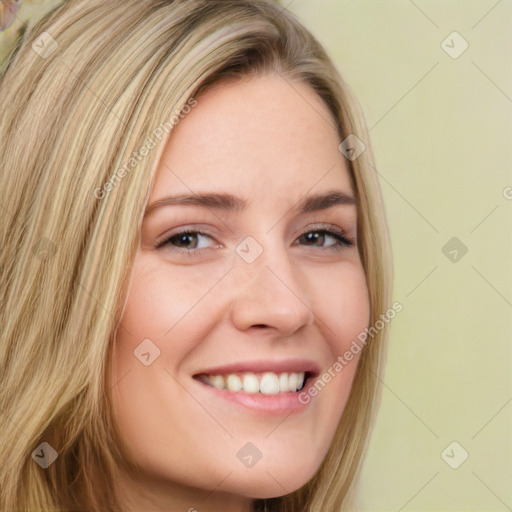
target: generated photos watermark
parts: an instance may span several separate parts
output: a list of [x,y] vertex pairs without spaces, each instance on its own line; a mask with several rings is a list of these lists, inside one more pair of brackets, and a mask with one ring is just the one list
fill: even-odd
[[179,123],[198,103],[195,98],[190,98],[185,105],[182,106],[180,110],[176,110],[170,117],[168,121],[162,123],[152,131],[151,135],[146,138],[142,146],[138,150],[133,152],[126,162],[119,168],[115,172],[101,187],[94,189],[94,195],[97,199],[101,200],[129,173],[137,166],[137,164],[149,155],[152,149],[156,147],[157,143],[155,140],[161,141],[163,137],[168,135]]
[[396,301],[386,312],[380,315],[380,319],[376,321],[374,325],[366,328],[352,342],[350,348],[336,358],[335,362],[317,378],[313,384],[299,393],[298,398],[300,402],[304,405],[308,404],[311,400],[311,398],[317,396],[320,391],[349,364],[352,359],[360,352],[366,344],[369,337],[372,338],[376,335],[399,313],[404,309],[400,302]]

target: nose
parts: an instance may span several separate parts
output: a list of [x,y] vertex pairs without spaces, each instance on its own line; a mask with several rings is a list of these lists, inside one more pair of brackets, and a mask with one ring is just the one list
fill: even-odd
[[293,268],[289,257],[284,248],[277,250],[265,250],[254,262],[248,263],[237,256],[233,276],[233,294],[230,313],[232,323],[238,330],[245,331],[254,328],[266,328],[277,332],[282,336],[287,336],[293,334],[301,328],[313,324],[315,317],[310,304],[310,300],[305,284],[298,271]]

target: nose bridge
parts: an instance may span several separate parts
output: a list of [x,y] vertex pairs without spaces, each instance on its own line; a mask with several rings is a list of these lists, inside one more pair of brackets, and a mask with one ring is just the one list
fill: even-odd
[[303,326],[311,324],[314,318],[311,308],[307,290],[304,283],[293,264],[285,246],[271,240],[272,236],[267,234],[264,242],[260,236],[261,244],[252,237],[248,237],[238,245],[236,251],[235,266],[232,278],[234,282],[231,308],[232,320],[238,328],[244,330],[255,325],[272,327],[278,330],[289,334]]

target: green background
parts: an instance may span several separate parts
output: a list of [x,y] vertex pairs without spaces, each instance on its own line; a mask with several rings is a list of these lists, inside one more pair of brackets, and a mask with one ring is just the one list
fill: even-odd
[[[428,0],[285,0],[284,4],[322,41],[364,108],[375,152],[392,238],[395,272],[394,298],[404,306],[392,322],[390,346],[382,403],[359,489],[359,511],[512,511],[512,221],[512,1]],[[0,36],[0,61],[4,58],[20,26],[57,1],[23,2],[17,21]],[[463,48],[463,39],[470,46],[454,59],[445,50],[454,53]],[[465,451],[469,457],[456,469],[449,466],[459,464]]]

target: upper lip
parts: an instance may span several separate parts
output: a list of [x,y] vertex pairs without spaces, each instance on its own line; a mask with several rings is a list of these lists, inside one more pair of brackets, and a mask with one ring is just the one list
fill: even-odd
[[316,362],[306,359],[287,359],[279,360],[273,359],[271,360],[254,360],[237,362],[224,365],[207,368],[195,373],[195,376],[202,375],[215,375],[230,374],[248,372],[259,373],[264,372],[285,373],[283,372],[299,373],[301,372],[313,374],[315,376],[319,374],[320,368]]

